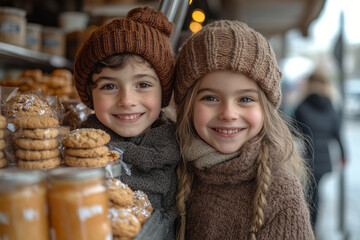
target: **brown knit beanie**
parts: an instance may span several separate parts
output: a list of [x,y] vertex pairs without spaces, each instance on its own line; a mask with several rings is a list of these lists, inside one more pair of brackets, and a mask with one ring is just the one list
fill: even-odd
[[162,89],[162,107],[166,107],[169,103],[172,94],[173,86],[173,76],[175,61],[169,38],[173,29],[174,24],[168,21],[167,17],[163,13],[147,7],[136,8],[128,12],[126,18],[122,19],[116,19],[109,23],[101,26],[92,33],[85,41],[79,49],[75,58],[74,71],[74,79],[77,90],[82,102],[91,108],[93,108],[92,98],[88,94],[86,89],[88,81],[91,81],[93,70],[98,62],[112,55],[125,53],[128,54],[135,54],[140,56],[147,60],[155,71],[160,81]]
[[189,38],[180,49],[176,67],[174,97],[175,103],[179,104],[186,95],[189,89],[200,79],[205,75],[212,72],[225,70],[242,73],[251,79],[257,82],[259,86],[265,93],[270,101],[276,108],[279,107],[281,100],[281,94],[280,83],[282,76],[276,61],[275,55],[268,41],[259,33],[255,31],[242,22],[225,20],[219,20],[206,25],[203,29]]

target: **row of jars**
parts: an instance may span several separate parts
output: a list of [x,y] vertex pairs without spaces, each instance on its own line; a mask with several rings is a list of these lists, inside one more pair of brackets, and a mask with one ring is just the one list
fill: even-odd
[[84,239],[91,240],[107,240],[112,239],[111,226],[107,216],[108,202],[107,190],[105,184],[105,170],[102,168],[59,168],[46,171],[14,168],[9,168],[0,170],[0,239],[15,240],[45,240],[49,239],[64,240],[80,240]]
[[3,42],[15,45],[29,49],[43,52],[47,53],[61,56],[65,56],[66,44],[65,32],[61,28],[57,27],[46,27],[36,23],[31,23],[27,22],[26,15],[26,11],[22,9],[18,8],[8,7],[0,7],[0,42]]

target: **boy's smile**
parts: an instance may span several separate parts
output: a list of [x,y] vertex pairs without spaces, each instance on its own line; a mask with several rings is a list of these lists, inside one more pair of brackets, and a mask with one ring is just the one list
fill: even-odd
[[123,123],[130,122],[134,122],[138,120],[142,115],[143,117],[143,114],[142,113],[139,113],[135,114],[116,114],[112,115],[115,117],[120,121],[125,122]]
[[229,154],[238,151],[242,146],[246,142],[258,134],[263,126],[264,116],[260,100],[260,90],[257,84],[252,80],[241,74],[227,71],[209,73],[201,80],[195,101],[194,106],[193,118],[194,126],[199,136],[205,141],[221,153]]
[[100,122],[118,134],[123,137],[133,137],[139,135],[149,128],[158,117],[161,109],[161,87],[160,82],[154,70],[148,66],[147,62],[142,62],[131,60],[125,67],[115,69],[109,68],[105,68],[98,74],[94,74],[92,79],[96,86],[92,91],[95,114]]

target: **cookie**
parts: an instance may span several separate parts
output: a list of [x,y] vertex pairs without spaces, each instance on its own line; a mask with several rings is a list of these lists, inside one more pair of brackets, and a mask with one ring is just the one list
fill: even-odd
[[[125,208],[111,201],[109,201],[109,208],[114,208],[118,209],[121,208]],[[131,210],[129,207],[130,211],[131,211]]]
[[20,77],[27,77],[31,78],[35,81],[37,82],[41,82],[43,77],[43,73],[42,70],[38,69],[30,69],[32,70],[28,69],[30,70],[25,70],[21,73]]
[[59,145],[59,140],[57,139],[49,139],[41,140],[26,138],[17,138],[16,140],[15,138],[15,143],[21,148],[31,150],[48,150],[57,148]]
[[0,150],[4,149],[6,147],[6,143],[5,139],[0,139]]
[[4,158],[4,153],[1,149],[0,152],[0,158]]
[[64,148],[64,153],[75,157],[90,158],[103,156],[109,153],[109,148],[106,146],[99,146],[101,147],[89,148]]
[[61,162],[61,158],[57,157],[58,158],[53,158],[49,159],[34,161],[30,161],[19,159],[16,162],[17,167],[21,168],[40,169],[44,169],[53,168],[59,166]]
[[3,129],[7,127],[7,122],[6,118],[2,115],[0,115],[0,129]]
[[8,164],[8,163],[7,159],[3,158],[0,158],[0,168],[6,167]]
[[75,166],[82,167],[92,167],[105,166],[109,161],[108,157],[106,155],[101,157],[89,158],[84,158],[74,157],[69,155],[65,155],[63,160],[66,165],[68,166],[77,167]]
[[68,81],[68,79],[58,76],[50,76],[48,79],[48,81],[46,83],[47,86],[51,88],[56,89],[70,84],[71,86],[71,81]]
[[69,81],[73,80],[72,79],[72,75],[71,71],[70,71],[66,69],[61,69],[62,68],[58,69],[55,69],[51,74],[51,76],[54,76],[61,77]]
[[40,116],[38,115],[50,116],[54,113],[53,112],[51,108],[47,102],[41,99],[41,97],[35,94],[29,93],[23,93],[25,94],[21,94],[14,97],[8,101],[9,110],[8,115],[10,117],[19,116],[17,117],[28,116]]
[[26,160],[34,160],[32,161],[39,160],[48,159],[58,157],[60,157],[60,150],[57,148],[53,148],[55,149],[46,150],[42,150],[40,151],[36,150],[32,151],[34,150],[17,149],[15,153],[16,158],[18,158]]
[[118,179],[114,178],[110,178],[106,180],[106,185],[108,190],[109,200],[121,207],[131,207],[133,203],[134,195],[132,190],[125,184]]
[[57,119],[47,116],[25,116],[27,117],[15,118],[12,120],[13,124],[17,127],[34,129],[41,128],[39,129],[51,128],[57,126],[59,123]]
[[76,129],[64,135],[63,141],[62,142],[65,147],[74,148],[93,148],[101,146],[107,144],[110,140],[110,135],[108,134],[104,131],[99,129],[87,128],[83,128],[79,129]]
[[110,151],[112,152],[108,152],[107,154],[107,158],[108,157],[110,162],[114,163],[118,162],[119,158],[120,158],[120,154],[116,152]]
[[132,210],[133,216],[134,214],[142,225],[148,220],[153,212],[153,209],[151,204],[147,196],[143,191],[137,190],[138,191],[134,191],[134,198],[133,203]]
[[120,208],[120,209],[111,208],[109,209],[109,213],[108,215],[111,222],[113,235],[117,238],[120,237],[125,237],[132,238],[136,236],[140,230],[141,229],[141,225],[137,218],[127,209]]
[[62,88],[56,89],[55,90],[55,95],[69,95],[73,90],[71,85],[67,86],[63,86]]
[[40,129],[42,128],[38,128],[34,129],[23,129],[21,132],[21,134],[25,137],[35,139],[44,139],[55,138],[58,136],[59,132],[57,128],[46,128]]

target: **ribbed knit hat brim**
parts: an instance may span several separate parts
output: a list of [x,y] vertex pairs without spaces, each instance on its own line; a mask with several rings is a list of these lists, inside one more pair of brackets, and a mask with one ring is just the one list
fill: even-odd
[[138,8],[130,11],[125,19],[116,19],[109,23],[101,26],[90,35],[79,49],[75,58],[74,75],[75,85],[82,101],[88,106],[92,108],[91,98],[87,95],[86,87],[87,81],[91,80],[94,68],[98,62],[110,56],[123,53],[139,55],[147,61],[155,71],[159,78],[162,89],[162,108],[168,105],[172,94],[173,86],[173,76],[175,61],[174,56],[169,39],[174,24],[168,21],[165,15],[152,9],[146,7],[144,8]]
[[281,92],[280,83],[282,76],[280,71],[273,51],[268,41],[259,33],[255,31],[242,22],[225,20],[219,20],[207,25],[200,31],[189,38],[181,48],[177,61],[176,67],[174,97],[175,103],[179,104],[186,95],[188,91],[196,82],[208,73],[225,70],[242,73],[251,79],[257,82],[259,86],[265,93],[270,101],[276,108],[280,105],[281,99]]

